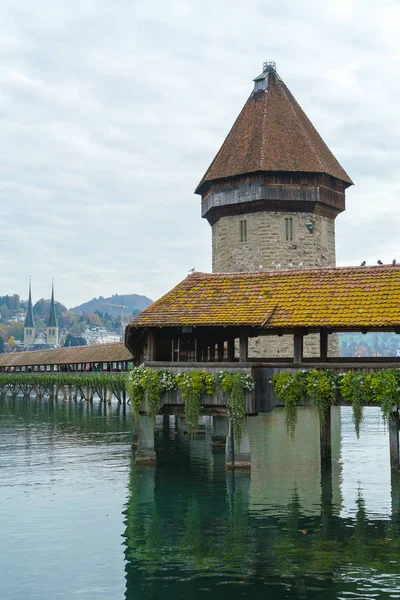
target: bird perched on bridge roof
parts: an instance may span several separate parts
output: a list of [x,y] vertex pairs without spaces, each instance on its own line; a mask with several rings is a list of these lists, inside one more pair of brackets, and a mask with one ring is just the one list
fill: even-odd
[[189,272],[191,274],[195,272],[195,267],[194,267],[190,269]]
[[363,261],[362,262],[360,266],[362,267],[366,265],[366,261],[365,260]]
[[381,266],[383,265],[383,262],[380,260],[379,261],[378,259],[377,264]]
[[395,266],[396,264],[396,259],[393,259],[392,261],[392,265]]

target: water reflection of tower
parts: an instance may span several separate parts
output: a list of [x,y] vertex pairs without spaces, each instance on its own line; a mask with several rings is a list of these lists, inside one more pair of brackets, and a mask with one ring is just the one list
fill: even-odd
[[[284,410],[276,409],[270,413],[248,420],[249,430],[252,448],[252,459],[251,502],[250,506],[255,507],[260,504],[279,505],[290,500],[295,487],[306,513],[319,514],[321,494],[321,463],[320,456],[319,421],[317,412],[312,408],[302,407],[298,413],[298,422],[294,439],[292,439],[286,428]],[[341,424],[339,407],[331,407],[332,442],[332,484],[333,502],[336,511],[340,511],[342,501],[340,489],[341,472],[340,449]]]

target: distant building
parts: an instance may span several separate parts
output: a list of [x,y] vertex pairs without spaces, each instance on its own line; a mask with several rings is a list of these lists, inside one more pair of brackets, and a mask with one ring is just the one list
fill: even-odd
[[44,349],[57,347],[59,344],[59,331],[55,309],[54,292],[54,284],[52,284],[52,291],[49,315],[46,325],[46,333],[39,333],[36,328],[33,310],[31,291],[31,281],[29,284],[29,293],[28,306],[25,318],[24,327],[24,349]]
[[55,309],[54,294],[54,282],[52,285],[52,291],[49,316],[47,323],[47,344],[52,345],[56,347],[59,345],[59,330],[56,315]]
[[29,283],[29,293],[28,306],[25,318],[24,327],[24,348],[27,348],[28,346],[33,344],[36,336],[36,329],[34,317],[33,312],[32,300],[31,295],[31,280]]

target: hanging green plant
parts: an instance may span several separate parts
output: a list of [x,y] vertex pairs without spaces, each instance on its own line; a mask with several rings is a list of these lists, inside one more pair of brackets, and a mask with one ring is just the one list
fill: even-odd
[[373,397],[375,401],[380,403],[382,411],[382,417],[385,423],[388,424],[394,406],[399,406],[400,402],[400,370],[396,369],[390,369],[369,374],[369,386]]
[[340,391],[344,400],[350,402],[352,405],[353,417],[353,421],[357,438],[359,438],[361,425],[363,418],[363,406],[367,391],[367,386],[365,386],[365,376],[361,373],[354,373],[349,371],[344,374],[340,382]]
[[156,415],[160,412],[162,396],[166,392],[176,389],[176,381],[175,377],[170,371],[162,370],[149,369],[142,367],[135,367],[129,374],[125,381],[126,390],[130,398],[134,414],[138,416],[143,401],[145,401],[147,411],[152,417],[154,422]]
[[131,370],[126,380],[126,390],[130,399],[131,403],[132,409],[136,417],[139,415],[139,412],[143,402],[145,394],[145,388],[144,386],[145,380],[143,376],[145,369],[141,367],[136,367]]
[[194,371],[184,371],[176,376],[176,380],[177,386],[185,403],[185,421],[189,435],[193,438],[197,430],[200,413],[200,398],[202,394],[207,394],[211,395],[215,394],[216,388],[214,377],[207,371],[196,370]]
[[276,374],[271,381],[274,387],[278,399],[284,402],[286,427],[292,438],[294,437],[298,416],[298,405],[305,393],[306,389],[306,371],[302,370],[295,373],[282,371]]
[[306,392],[317,409],[321,428],[323,430],[326,423],[326,416],[330,406],[336,402],[338,393],[338,384],[337,377],[333,372],[325,370],[311,370],[307,372],[306,385]]
[[234,436],[238,444],[240,445],[243,434],[246,414],[245,409],[245,390],[252,391],[255,389],[255,383],[253,377],[249,374],[242,371],[220,371],[218,378],[222,391],[228,394],[228,406],[229,416],[232,421]]
[[146,407],[148,413],[152,418],[152,419],[155,424],[156,415],[160,414],[161,402],[161,397],[164,392],[163,386],[161,382],[162,372],[157,370],[147,369],[146,368],[144,376],[144,383]]

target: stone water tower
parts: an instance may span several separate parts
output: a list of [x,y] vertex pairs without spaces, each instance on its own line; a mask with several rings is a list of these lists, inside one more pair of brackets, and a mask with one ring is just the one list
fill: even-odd
[[[254,88],[225,140],[195,191],[202,196],[202,217],[206,218],[212,227],[212,264],[214,272],[244,272],[275,268],[329,267],[335,265],[335,219],[345,208],[345,191],[352,182],[277,73],[273,62],[263,64],[263,72],[254,81]],[[267,349],[270,356],[291,353],[287,340]],[[305,343],[306,354],[312,355],[318,346],[316,336],[309,336]]]

